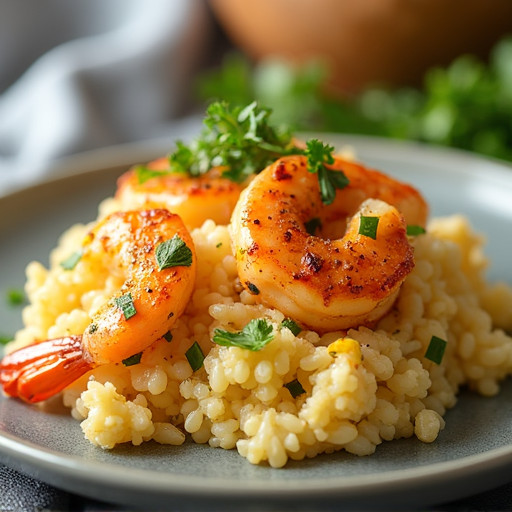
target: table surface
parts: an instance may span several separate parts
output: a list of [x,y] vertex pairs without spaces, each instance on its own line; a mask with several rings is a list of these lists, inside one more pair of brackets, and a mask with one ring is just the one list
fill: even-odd
[[[33,479],[6,466],[0,464],[0,511],[13,511],[20,512],[42,510],[49,512],[110,512],[129,512],[126,507],[91,499],[68,493]],[[425,512],[496,512],[512,510],[512,482],[492,490],[460,500],[425,508],[418,504],[418,510]],[[259,511],[262,512],[277,512],[277,509],[270,511]],[[173,512],[172,507],[165,510]],[[153,512],[145,508],[146,512]],[[253,511],[258,512],[258,508]]]

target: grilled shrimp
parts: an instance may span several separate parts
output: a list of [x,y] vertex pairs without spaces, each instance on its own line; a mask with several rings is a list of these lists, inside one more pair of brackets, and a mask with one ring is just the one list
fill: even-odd
[[[406,222],[423,225],[427,216],[427,205],[416,189],[359,165],[337,159],[331,169],[338,170],[343,169],[350,181],[350,185],[338,191],[334,202],[328,206],[322,204],[317,175],[308,171],[305,156],[289,156],[278,160],[260,173],[243,192],[232,216],[231,231],[240,280],[247,290],[261,302],[277,309],[307,327],[321,331],[343,329],[377,320],[390,309],[402,283],[414,266],[413,251],[406,233]],[[379,218],[375,238],[359,233],[362,217]],[[311,234],[318,225],[323,226],[317,231],[322,237]]]
[[194,245],[190,235],[179,216],[162,209],[116,212],[104,218],[86,236],[80,252],[80,259],[71,272],[93,268],[97,270],[101,268],[109,273],[120,275],[124,283],[119,291],[91,315],[91,323],[82,334],[39,342],[17,350],[5,356],[0,364],[0,383],[7,394],[32,402],[44,400],[59,392],[89,370],[103,364],[120,362],[142,351],[168,333],[185,309],[194,287],[196,264]]
[[154,176],[140,183],[135,167],[131,169],[119,178],[115,197],[120,201],[122,208],[165,208],[174,213],[178,214],[189,229],[200,227],[206,219],[213,219],[215,224],[227,225],[243,186],[221,176],[221,168],[214,168],[199,177],[190,177],[185,174],[176,172],[170,172],[169,162],[167,158],[161,158],[148,164],[148,169],[156,171],[163,171],[161,175]]

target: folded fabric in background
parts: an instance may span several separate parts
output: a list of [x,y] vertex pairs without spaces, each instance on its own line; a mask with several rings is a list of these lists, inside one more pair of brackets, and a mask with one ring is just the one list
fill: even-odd
[[73,0],[48,0],[44,2],[0,0],[0,159],[0,194],[49,176],[53,162],[63,156],[107,146],[169,135],[170,146],[174,137],[182,138],[199,119],[184,119],[191,105],[191,86],[194,76],[207,59],[211,26],[207,7],[202,1],[172,0]]

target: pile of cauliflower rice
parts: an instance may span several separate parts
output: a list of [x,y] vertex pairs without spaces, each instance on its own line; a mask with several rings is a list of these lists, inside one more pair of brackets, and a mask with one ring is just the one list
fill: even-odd
[[[415,267],[404,283],[393,309],[372,329],[366,327],[324,334],[302,330],[296,335],[283,322],[283,314],[256,304],[254,296],[243,290],[239,282],[228,227],[207,221],[192,233],[197,253],[198,271],[195,290],[186,311],[172,331],[172,341],[160,340],[144,352],[138,365],[113,364],[102,366],[85,375],[66,389],[62,398],[90,442],[108,450],[121,443],[139,444],[152,440],[162,444],[179,445],[189,439],[218,448],[235,449],[252,464],[266,462],[273,467],[283,467],[289,459],[297,460],[339,450],[361,456],[372,454],[381,442],[413,436],[426,443],[433,442],[445,426],[444,413],[456,404],[458,390],[464,385],[488,397],[499,393],[499,382],[512,372],[512,340],[505,332],[512,327],[512,314],[505,307],[512,302],[512,290],[504,284],[490,285],[484,280],[487,263],[482,251],[483,239],[474,233],[465,218],[458,216],[431,221],[426,233],[410,238],[415,250]],[[59,264],[78,248],[89,226],[77,225],[67,231],[51,255],[50,269],[34,261],[28,265],[26,288],[30,303],[24,311],[24,325],[9,350],[43,339],[82,333],[90,322],[90,314],[122,285],[115,277],[66,271]],[[265,318],[273,327],[275,338],[260,351],[215,345],[211,340],[214,329],[240,330],[252,319]],[[424,356],[433,335],[448,342],[439,365]],[[185,354],[196,341],[206,357],[201,368],[194,372]],[[117,209],[116,200],[108,199],[100,206],[100,217]],[[291,386],[299,381],[299,391]]]

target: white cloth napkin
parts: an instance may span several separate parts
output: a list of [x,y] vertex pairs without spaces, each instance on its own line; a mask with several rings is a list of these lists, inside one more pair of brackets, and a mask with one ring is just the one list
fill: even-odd
[[[0,95],[0,194],[39,180],[49,174],[52,162],[60,157],[104,146],[159,137],[169,132],[175,120],[187,113],[193,77],[203,59],[209,35],[209,21],[205,4],[199,0],[45,0],[0,0],[0,87],[5,88]],[[35,60],[22,74],[20,66],[29,63]]]

